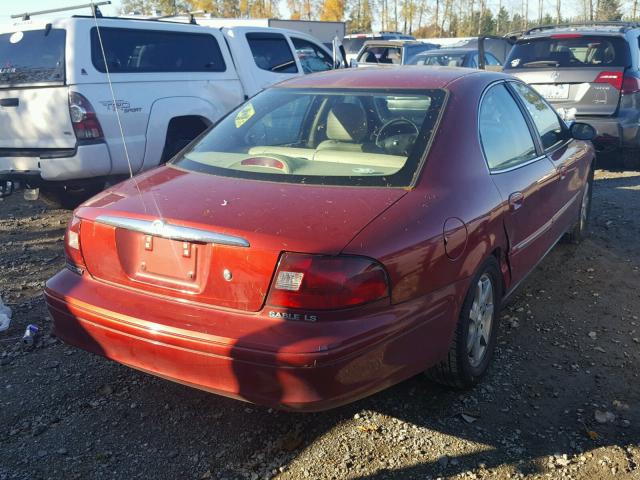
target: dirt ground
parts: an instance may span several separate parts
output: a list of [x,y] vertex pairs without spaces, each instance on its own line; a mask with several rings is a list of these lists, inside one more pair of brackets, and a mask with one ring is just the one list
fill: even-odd
[[[558,245],[523,285],[513,303],[502,312],[497,354],[488,378],[473,391],[457,392],[440,387],[420,376],[352,405],[319,414],[283,413],[223,398],[143,374],[60,343],[46,334],[51,326],[41,294],[44,281],[63,267],[62,239],[69,212],[49,209],[39,202],[25,202],[17,195],[0,202],[0,294],[15,313],[11,329],[0,334],[0,480],[53,478],[258,479],[374,479],[497,478],[640,479],[640,172],[612,172],[599,170],[596,175],[591,237],[580,246]],[[39,347],[28,349],[19,342],[28,323],[37,323],[45,334]]]

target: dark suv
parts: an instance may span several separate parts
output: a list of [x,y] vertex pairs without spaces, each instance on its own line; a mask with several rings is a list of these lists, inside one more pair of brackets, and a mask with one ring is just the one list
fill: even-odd
[[599,150],[605,152],[618,152],[625,168],[640,168],[640,61],[639,46],[640,24],[620,22],[597,22],[588,24],[574,24],[537,27],[528,31],[516,42],[505,63],[504,71],[517,76],[531,85],[555,107],[567,110],[575,108],[576,120],[589,123],[596,128],[598,134],[594,143]]

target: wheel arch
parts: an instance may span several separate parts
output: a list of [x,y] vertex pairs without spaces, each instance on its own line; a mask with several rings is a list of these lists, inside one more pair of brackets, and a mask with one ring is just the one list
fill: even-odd
[[221,108],[206,100],[199,97],[182,96],[158,99],[152,104],[146,133],[146,145],[142,170],[152,168],[160,164],[166,141],[171,121],[177,118],[198,118],[210,125],[216,122],[225,113]]

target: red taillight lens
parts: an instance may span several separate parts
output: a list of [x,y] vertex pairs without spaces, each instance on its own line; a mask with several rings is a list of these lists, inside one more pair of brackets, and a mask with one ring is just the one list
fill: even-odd
[[623,73],[614,71],[604,71],[599,73],[595,80],[595,83],[607,83],[611,85],[615,88],[619,90],[621,89],[623,81]]
[[67,265],[71,270],[77,273],[82,274],[85,267],[81,249],[80,232],[81,224],[81,220],[74,215],[70,221],[64,237],[64,249]]
[[289,308],[315,310],[341,309],[360,305],[389,297],[389,287],[385,270],[379,263],[365,257],[349,256],[331,256],[284,253],[281,257],[267,301],[269,305]]
[[621,94],[629,94],[634,93],[640,91],[640,79],[634,76],[625,75],[622,81]]
[[69,92],[69,111],[76,138],[79,140],[95,140],[103,138],[103,132],[94,110],[90,102],[82,95],[76,92]]

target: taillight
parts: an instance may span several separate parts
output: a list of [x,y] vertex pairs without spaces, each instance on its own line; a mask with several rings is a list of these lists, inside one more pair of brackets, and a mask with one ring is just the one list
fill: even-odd
[[75,273],[82,274],[85,268],[84,261],[81,250],[80,230],[81,226],[81,220],[74,215],[70,221],[64,237],[64,250],[68,268],[75,272]]
[[614,71],[604,71],[599,73],[595,80],[595,83],[607,83],[619,90],[621,89],[623,82],[623,73]]
[[640,91],[640,79],[634,76],[629,75],[625,75],[622,81],[621,94],[629,94],[634,93]]
[[94,140],[103,138],[103,132],[92,105],[84,96],[76,92],[69,92],[69,111],[76,138],[79,140]]
[[332,256],[285,253],[281,257],[267,301],[268,305],[296,309],[323,310],[349,308],[389,297],[389,288],[386,272],[382,265],[368,258],[355,256]]

